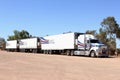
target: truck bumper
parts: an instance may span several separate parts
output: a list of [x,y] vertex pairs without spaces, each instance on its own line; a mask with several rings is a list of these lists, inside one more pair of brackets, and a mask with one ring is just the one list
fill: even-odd
[[107,51],[107,50],[103,52],[102,50],[98,50],[97,52],[96,50],[97,56],[98,57],[109,57],[109,55]]
[[109,55],[107,54],[98,54],[98,57],[109,57]]

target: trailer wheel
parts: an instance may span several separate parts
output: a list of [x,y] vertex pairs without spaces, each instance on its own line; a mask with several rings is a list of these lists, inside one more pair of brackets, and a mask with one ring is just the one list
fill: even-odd
[[96,58],[96,54],[95,51],[91,51],[90,56],[94,58],[95,56]]
[[74,56],[74,51],[71,51],[70,54],[72,56]]
[[52,54],[52,50],[51,51],[50,49],[49,54]]
[[44,49],[43,54],[46,54],[46,50],[45,51]]
[[35,49],[34,48],[33,53],[37,53],[37,49]]
[[67,57],[68,56],[70,56],[70,51],[68,49],[66,52]]

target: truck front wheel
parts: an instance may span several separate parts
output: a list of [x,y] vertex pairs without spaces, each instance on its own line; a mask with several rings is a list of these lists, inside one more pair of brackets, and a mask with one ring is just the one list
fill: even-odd
[[96,55],[95,51],[91,51],[90,56],[92,57],[96,57]]

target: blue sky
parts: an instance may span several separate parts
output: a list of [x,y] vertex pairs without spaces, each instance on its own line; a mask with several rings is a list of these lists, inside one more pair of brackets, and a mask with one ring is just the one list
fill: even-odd
[[[31,34],[37,36],[41,36],[59,34],[65,32],[71,31],[74,32],[84,32],[87,30],[96,30],[98,31],[101,26],[100,25],[103,19],[109,16],[114,16],[118,24],[120,24],[120,0],[0,0],[0,28],[1,26],[0,33],[0,37],[2,37],[6,39],[8,38],[8,36],[13,34],[13,30],[26,30]],[[118,45],[120,45],[119,41],[117,41]]]

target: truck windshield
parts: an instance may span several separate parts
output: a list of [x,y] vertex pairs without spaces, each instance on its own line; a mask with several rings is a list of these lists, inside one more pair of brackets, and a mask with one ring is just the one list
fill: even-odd
[[100,43],[99,40],[92,39],[91,38],[90,43]]

